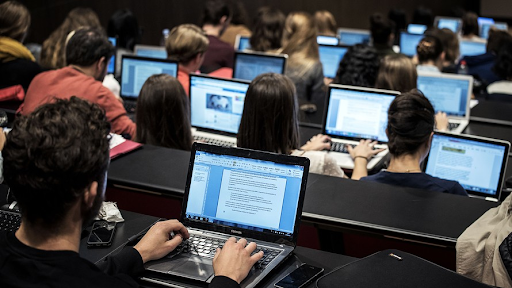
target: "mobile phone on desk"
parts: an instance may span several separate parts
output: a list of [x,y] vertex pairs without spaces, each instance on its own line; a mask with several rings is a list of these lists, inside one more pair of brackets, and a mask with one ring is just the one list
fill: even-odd
[[114,236],[116,229],[116,222],[100,221],[96,221],[93,225],[87,241],[88,247],[106,247],[111,246]]
[[280,288],[298,288],[306,286],[308,284],[323,273],[324,269],[304,263],[303,264],[287,275],[276,283],[274,285],[275,287]]

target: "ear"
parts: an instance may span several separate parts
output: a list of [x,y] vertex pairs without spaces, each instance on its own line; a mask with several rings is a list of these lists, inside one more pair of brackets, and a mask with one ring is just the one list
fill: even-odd
[[91,186],[87,187],[83,195],[83,199],[84,203],[87,208],[91,208],[93,205],[93,204],[98,192],[98,183],[97,181],[93,181],[90,185]]
[[220,25],[222,25],[226,24],[226,23],[228,19],[228,17],[226,16],[222,16],[220,20]]
[[445,59],[445,55],[447,54],[443,51],[440,55],[440,58],[443,62]]
[[96,63],[96,68],[100,71],[104,68],[107,63],[106,64],[106,59],[105,57],[101,57]]

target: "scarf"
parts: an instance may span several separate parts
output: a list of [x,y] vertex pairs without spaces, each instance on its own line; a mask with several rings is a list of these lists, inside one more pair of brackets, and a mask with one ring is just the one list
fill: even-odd
[[34,57],[28,49],[21,43],[11,38],[7,37],[0,37],[0,63],[4,63],[7,62],[12,61],[19,58],[28,60],[35,61]]

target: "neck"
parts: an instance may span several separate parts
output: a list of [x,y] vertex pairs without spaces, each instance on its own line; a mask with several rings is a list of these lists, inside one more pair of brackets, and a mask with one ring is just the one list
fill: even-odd
[[397,157],[391,157],[389,165],[387,171],[391,172],[400,173],[417,173],[421,172],[420,164],[421,156],[417,153],[413,155],[404,155]]
[[188,74],[195,72],[196,72],[197,69],[194,70],[194,67],[189,63],[188,65],[182,64],[180,62],[179,66],[179,70],[180,70],[187,73]]
[[203,27],[203,29],[207,35],[218,37],[220,36],[221,28],[221,26],[219,25],[205,24]]
[[93,66],[85,67],[77,65],[70,64],[69,66],[82,73],[91,77],[95,78],[95,72],[96,72]]

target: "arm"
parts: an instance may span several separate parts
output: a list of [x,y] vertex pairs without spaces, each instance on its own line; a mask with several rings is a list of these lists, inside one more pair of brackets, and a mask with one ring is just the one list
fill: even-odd
[[313,136],[307,143],[300,148],[301,150],[306,151],[313,151],[330,150],[331,146],[331,142],[330,144],[331,139],[329,136],[321,134],[316,134],[318,135]]
[[364,177],[368,175],[367,169],[367,165],[370,158],[384,150],[385,149],[373,149],[373,146],[378,143],[370,140],[361,140],[357,146],[353,148],[349,145],[348,150],[350,154],[354,161],[354,167],[351,179],[358,180],[362,177]]
[[135,123],[128,117],[123,105],[118,99],[110,90],[99,83],[101,86],[97,98],[97,103],[105,112],[107,118],[111,124],[111,129],[113,133],[120,134],[129,134],[133,138],[135,137],[136,127]]
[[448,118],[446,113],[442,112],[438,112],[435,116],[436,127],[435,128],[440,131],[447,131],[448,129]]

